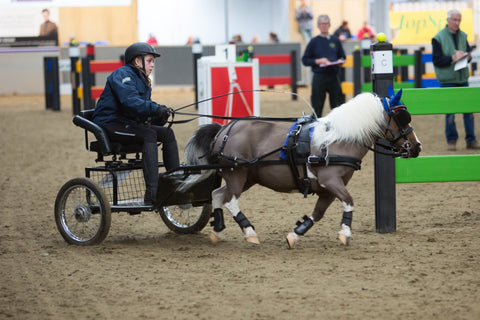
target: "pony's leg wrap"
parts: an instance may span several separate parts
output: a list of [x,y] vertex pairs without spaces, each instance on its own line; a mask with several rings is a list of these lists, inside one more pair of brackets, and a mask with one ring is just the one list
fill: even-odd
[[341,223],[341,229],[338,233],[339,240],[345,245],[349,245],[349,242],[352,235],[351,230],[352,221],[353,215],[353,206],[349,205],[344,202],[343,201],[344,210]]
[[353,213],[352,211],[344,211],[343,213],[342,222],[341,220],[341,225],[343,224],[351,228],[352,223],[352,219]]
[[251,227],[254,229],[253,225],[250,222],[244,214],[240,211],[240,213],[239,211],[235,217],[234,215],[234,219],[243,231],[244,228]]
[[294,228],[294,232],[290,232],[287,236],[286,238],[289,249],[292,249],[296,244],[299,240],[299,236],[303,236],[314,224],[314,219],[312,215],[310,218],[305,215],[304,217],[303,215],[303,222],[299,221],[296,222],[297,226],[298,227]]
[[224,223],[224,219],[223,210],[220,208],[215,208],[212,214],[212,217],[215,219],[210,223],[212,227],[213,225],[213,230],[216,232],[220,232],[226,228],[225,224]]
[[246,217],[240,210],[238,203],[240,202],[238,200],[234,195],[229,202],[224,204],[225,206],[230,212],[235,220],[243,231],[245,240],[250,243],[259,244],[258,236],[254,230],[253,226]]
[[314,224],[313,217],[310,217],[310,218],[305,215],[304,217],[303,215],[303,222],[299,221],[296,222],[297,226],[294,230],[294,231],[297,235],[301,235],[303,236]]
[[212,203],[214,210],[212,214],[213,220],[210,224],[213,228],[209,235],[211,241],[215,246],[219,242],[222,236],[221,231],[225,229],[224,219],[222,206],[224,199],[225,186],[215,189],[212,193]]

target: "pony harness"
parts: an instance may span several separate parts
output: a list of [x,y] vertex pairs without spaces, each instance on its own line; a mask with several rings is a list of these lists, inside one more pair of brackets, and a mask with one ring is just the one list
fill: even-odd
[[[291,127],[284,145],[267,153],[256,159],[242,159],[237,157],[233,157],[223,154],[223,150],[227,142],[231,130],[238,120],[233,121],[223,127],[217,134],[211,146],[212,150],[217,139],[223,134],[223,138],[218,150],[212,152],[212,159],[224,159],[233,162],[235,166],[245,166],[272,165],[287,164],[289,167],[298,189],[306,197],[311,191],[311,182],[308,176],[307,165],[314,166],[343,165],[351,167],[358,171],[361,167],[361,159],[344,155],[333,155],[327,153],[327,148],[323,147],[320,155],[311,155],[310,150],[310,143],[312,135],[316,122],[315,115],[299,117]],[[266,157],[280,150],[280,160],[261,160]],[[303,175],[301,177],[298,170],[298,166],[302,166]]]
[[[311,155],[310,150],[310,143],[312,135],[316,122],[315,116],[309,116],[301,117],[292,125],[287,138],[280,154],[281,159],[286,159],[299,190],[306,198],[311,191],[311,182],[308,177],[307,168],[307,164],[311,166],[318,166],[339,165],[352,167],[356,170],[360,170],[361,166],[361,159],[354,157],[343,155],[331,155],[327,153],[327,147],[322,147],[320,155]],[[298,171],[297,165],[302,165],[303,171],[303,177],[301,177]]]

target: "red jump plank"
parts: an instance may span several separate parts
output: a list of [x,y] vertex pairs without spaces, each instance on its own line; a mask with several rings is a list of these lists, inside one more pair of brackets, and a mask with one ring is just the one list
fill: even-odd
[[104,89],[103,87],[92,87],[91,90],[91,98],[95,100],[95,99],[99,99]]
[[259,59],[259,64],[290,64],[291,62],[291,55],[289,54],[281,54],[277,55],[257,55],[253,57]]
[[92,73],[107,72],[112,72],[119,68],[123,66],[123,62],[119,60],[111,61],[105,60],[107,61],[99,61],[94,60],[90,61],[90,72]]
[[262,85],[271,86],[279,84],[286,84],[291,85],[292,79],[291,81],[291,77],[287,76],[281,76],[279,77],[260,77],[259,80],[259,84]]

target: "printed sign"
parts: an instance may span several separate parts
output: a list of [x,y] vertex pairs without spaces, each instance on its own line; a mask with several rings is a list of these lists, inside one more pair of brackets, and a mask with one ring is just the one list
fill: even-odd
[[[430,43],[435,34],[446,26],[447,22],[447,14],[448,10],[435,10],[431,11],[390,11],[390,27],[392,31],[392,45],[423,44]],[[460,11],[462,15],[462,21],[460,25],[460,29],[467,33],[469,43],[474,42],[473,13],[471,9],[464,9]]]

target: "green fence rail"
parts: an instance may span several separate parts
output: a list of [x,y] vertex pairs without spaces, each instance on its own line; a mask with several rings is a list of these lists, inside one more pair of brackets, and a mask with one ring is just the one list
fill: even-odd
[[[475,155],[428,156],[423,156],[416,158],[409,159],[397,158],[395,161],[395,183],[438,182],[473,181],[480,181],[480,154]],[[402,100],[405,104],[412,115],[421,115],[455,113],[480,113],[480,87],[463,87],[459,88],[442,88],[420,89],[403,89]]]
[[413,115],[439,114],[454,113],[480,113],[480,87],[458,87],[456,88],[437,88],[407,89],[403,90],[402,96],[402,100],[407,107],[409,112]]
[[425,156],[412,159],[396,159],[395,163],[396,179],[396,183],[436,182],[474,181],[480,181],[480,155],[453,155],[451,156]]

